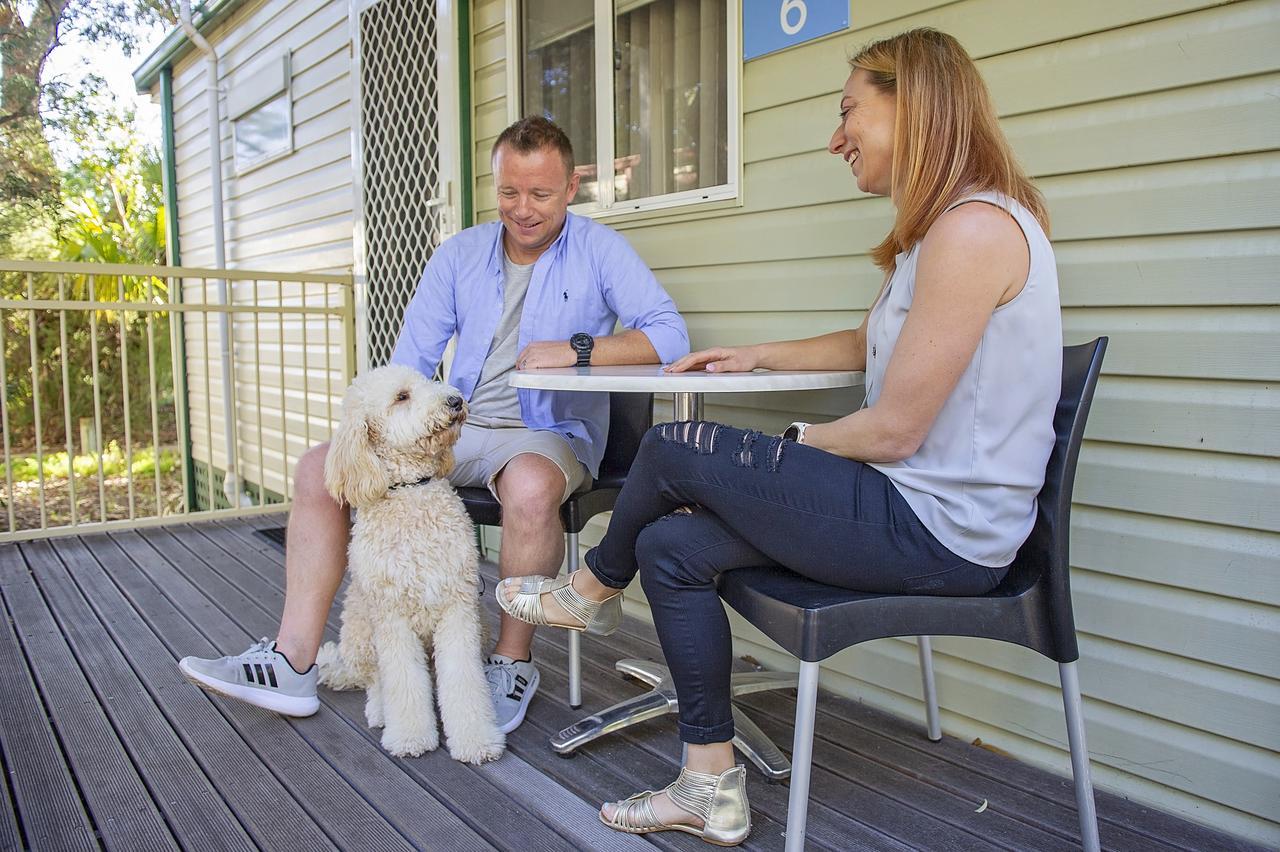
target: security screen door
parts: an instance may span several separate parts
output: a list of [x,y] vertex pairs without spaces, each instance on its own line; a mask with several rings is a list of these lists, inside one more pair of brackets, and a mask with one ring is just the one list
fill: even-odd
[[351,16],[355,86],[353,145],[355,184],[355,251],[358,313],[357,330],[358,363],[361,370],[386,364],[393,351],[405,311],[427,260],[442,241],[458,229],[458,81],[455,3],[451,0],[353,0]]

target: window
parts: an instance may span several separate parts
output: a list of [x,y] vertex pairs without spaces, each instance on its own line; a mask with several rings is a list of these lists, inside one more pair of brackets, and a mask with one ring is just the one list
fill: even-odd
[[238,174],[292,152],[292,114],[289,54],[282,57],[230,88],[228,95],[228,110],[232,125],[235,166]]
[[574,202],[588,213],[631,211],[737,197],[737,41],[728,37],[736,25],[736,1],[723,0],[526,0],[520,4],[521,80],[521,114],[541,114],[563,126],[572,141],[582,182]]

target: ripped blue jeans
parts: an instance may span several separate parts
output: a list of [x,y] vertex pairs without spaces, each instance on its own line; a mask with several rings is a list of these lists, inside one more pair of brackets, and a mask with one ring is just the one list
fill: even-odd
[[679,698],[679,730],[683,742],[699,744],[729,741],[733,736],[729,683],[732,657],[731,630],[714,582],[718,573],[744,567],[777,564],[822,583],[865,592],[966,595],[986,593],[1002,579],[1006,570],[983,567],[956,556],[934,538],[884,475],[868,465],[779,438],[706,421],[656,425],[645,437],[619,497],[605,539],[586,554],[586,565],[605,586],[622,589],[639,573]]

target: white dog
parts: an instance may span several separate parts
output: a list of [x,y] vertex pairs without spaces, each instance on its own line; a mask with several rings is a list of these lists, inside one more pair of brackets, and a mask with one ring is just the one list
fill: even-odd
[[393,755],[411,756],[435,749],[439,743],[429,667],[429,650],[433,650],[438,702],[451,757],[476,764],[500,757],[506,737],[498,730],[482,663],[476,551],[473,528],[462,503],[446,478],[454,466],[453,448],[466,415],[463,400],[456,389],[430,381],[411,368],[390,365],[357,377],[345,395],[342,419],[327,455],[324,480],[332,495],[358,510],[349,549],[351,581],[344,605],[339,643],[328,643],[319,651],[319,681],[336,689],[366,688],[366,720],[371,727],[383,726],[382,746]]

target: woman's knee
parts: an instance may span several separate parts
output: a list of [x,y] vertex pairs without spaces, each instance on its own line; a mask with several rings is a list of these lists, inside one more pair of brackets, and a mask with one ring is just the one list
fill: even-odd
[[716,572],[695,557],[701,547],[685,526],[693,517],[690,511],[682,508],[658,519],[642,530],[636,541],[636,558],[640,573],[642,585],[648,595],[664,589],[696,587],[713,583]]

